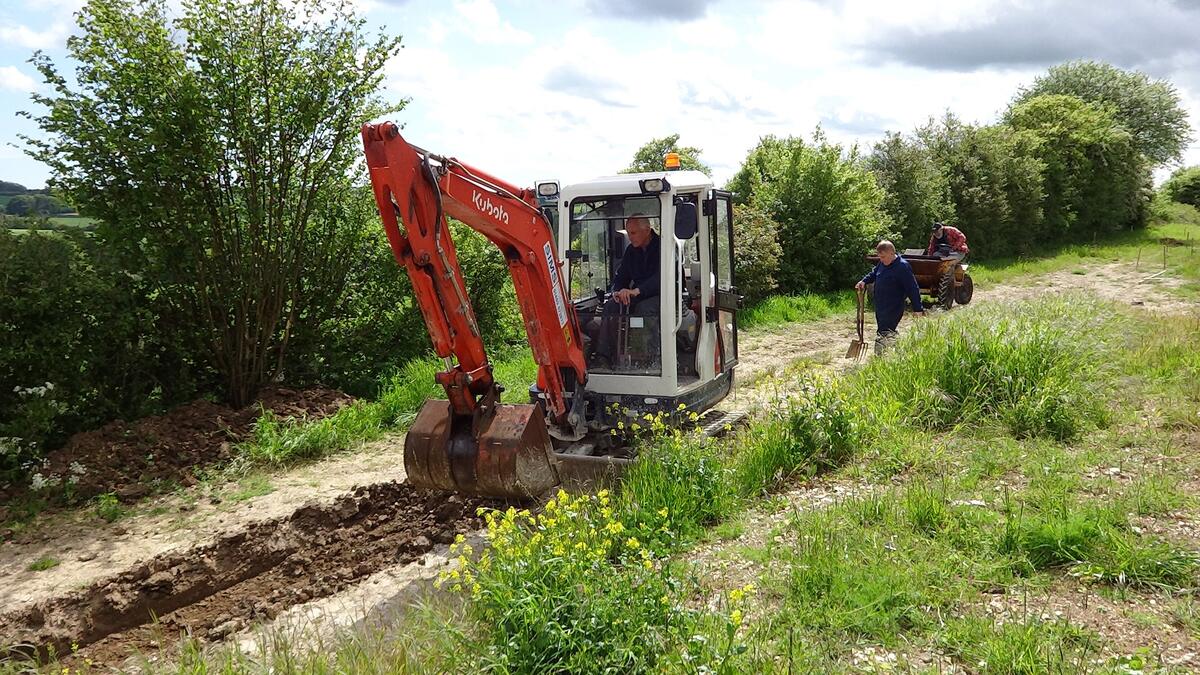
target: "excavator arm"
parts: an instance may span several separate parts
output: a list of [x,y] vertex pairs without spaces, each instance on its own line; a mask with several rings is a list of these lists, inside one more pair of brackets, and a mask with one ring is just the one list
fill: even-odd
[[[502,389],[493,376],[446,219],[451,216],[479,232],[500,249],[510,270],[550,421],[568,433],[582,425],[582,411],[568,406],[567,391],[581,391],[587,375],[579,323],[560,272],[552,229],[538,207],[535,195],[451,158],[436,156],[404,141],[395,123],[364,124],[362,136],[374,194],[394,257],[406,269],[435,350],[447,367],[435,376],[446,392],[448,401],[427,401],[406,437],[405,464],[410,481],[421,486],[496,496],[533,496],[558,483],[545,419],[539,406],[499,404]],[[573,396],[574,405],[579,406],[583,396]]]

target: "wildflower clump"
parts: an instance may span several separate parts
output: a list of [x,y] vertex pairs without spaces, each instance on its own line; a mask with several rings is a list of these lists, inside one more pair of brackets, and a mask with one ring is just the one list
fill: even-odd
[[452,546],[457,562],[439,576],[438,585],[470,596],[474,617],[490,630],[487,658],[491,667],[504,672],[526,672],[550,669],[568,672],[626,672],[651,668],[671,646],[684,643],[694,622],[691,611],[683,608],[684,584],[673,576],[669,566],[623,524],[607,490],[589,496],[573,496],[561,491],[537,515],[527,510],[484,511],[486,547],[478,554],[462,539]]

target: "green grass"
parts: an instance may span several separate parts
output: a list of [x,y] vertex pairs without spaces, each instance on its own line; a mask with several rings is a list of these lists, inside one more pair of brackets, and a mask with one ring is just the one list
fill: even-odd
[[[1167,223],[1136,230],[1122,232],[1100,240],[1093,244],[1075,244],[1049,249],[1042,255],[1019,258],[994,259],[970,262],[970,272],[975,282],[1000,283],[1018,281],[1064,270],[1083,268],[1113,262],[1139,262],[1148,274],[1162,269],[1164,248],[1163,239],[1200,244],[1200,225],[1181,223]],[[1166,258],[1168,266],[1178,267],[1188,279],[1197,279],[1197,257],[1190,246],[1166,246]]]
[[103,520],[110,523],[115,521],[125,516],[127,512],[120,502],[115,493],[110,492],[98,495],[94,500],[93,508],[96,515]]
[[27,570],[32,571],[43,571],[48,570],[57,566],[61,563],[59,560],[50,556],[44,556],[28,565]]
[[100,221],[95,218],[77,215],[61,215],[57,216],[52,216],[48,218],[50,222],[58,226],[71,227],[79,227],[84,228],[96,225]]
[[[265,412],[256,423],[252,438],[238,446],[239,458],[234,464],[235,470],[242,471],[252,467],[279,467],[314,459],[380,438],[386,433],[407,428],[426,399],[444,396],[444,392],[434,380],[434,375],[441,367],[437,360],[414,360],[389,377],[376,400],[356,402],[327,417],[317,420],[282,418]],[[496,380],[508,386],[501,398],[506,402],[528,402],[528,385],[536,379],[536,366],[529,352],[494,361]]]
[[274,491],[274,487],[267,476],[259,475],[252,475],[244,478],[238,482],[237,489],[233,491],[229,498],[234,502],[247,500],[266,495]]
[[853,290],[818,294],[776,295],[764,299],[739,312],[739,328],[750,331],[782,327],[790,324],[810,322],[837,314],[853,311],[856,302]]

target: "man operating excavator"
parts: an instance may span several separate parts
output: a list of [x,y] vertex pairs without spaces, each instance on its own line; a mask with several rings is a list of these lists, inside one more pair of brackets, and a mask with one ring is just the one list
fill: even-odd
[[627,217],[625,225],[625,233],[629,241],[613,279],[610,290],[611,298],[605,303],[602,320],[588,332],[594,334],[596,355],[611,362],[618,320],[628,306],[628,316],[653,316],[658,314],[659,306],[658,300],[660,281],[660,237],[644,214],[638,213]]

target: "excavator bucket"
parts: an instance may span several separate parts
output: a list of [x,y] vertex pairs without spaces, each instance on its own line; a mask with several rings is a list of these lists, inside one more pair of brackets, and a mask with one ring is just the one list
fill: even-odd
[[473,435],[470,418],[454,419],[448,401],[432,399],[425,402],[405,439],[404,463],[409,482],[420,487],[493,497],[523,499],[541,496],[559,484],[550,439],[541,409],[534,404],[498,404],[490,418],[483,422],[477,437]]

